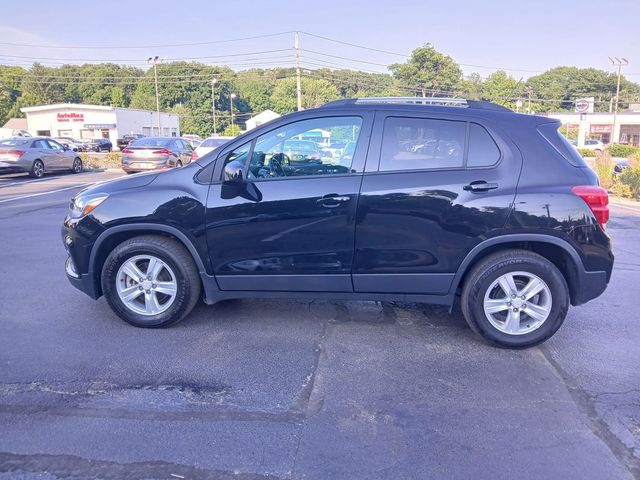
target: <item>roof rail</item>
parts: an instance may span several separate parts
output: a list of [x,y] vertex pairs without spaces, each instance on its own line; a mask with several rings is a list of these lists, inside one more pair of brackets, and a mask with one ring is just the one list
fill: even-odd
[[448,106],[463,107],[477,109],[503,111],[511,111],[510,109],[494,103],[486,101],[470,100],[462,98],[446,97],[363,97],[361,98],[336,100],[327,103],[322,106],[335,106],[359,104],[400,104],[429,105]]

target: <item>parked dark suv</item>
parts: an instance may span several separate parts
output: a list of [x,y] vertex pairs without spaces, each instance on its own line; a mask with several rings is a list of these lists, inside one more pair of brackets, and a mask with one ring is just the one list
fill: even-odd
[[[202,296],[209,305],[223,299],[253,297],[426,302],[451,306],[459,300],[468,325],[490,343],[505,347],[528,347],[548,339],[561,326],[570,304],[579,306],[604,292],[612,272],[613,256],[604,226],[608,218],[608,198],[593,172],[558,132],[559,121],[536,116],[516,114],[492,103],[449,99],[381,98],[336,101],[319,108],[290,114],[243,134],[217,150],[180,169],[139,175],[96,185],[81,191],[72,201],[62,234],[69,256],[65,268],[71,283],[94,299],[104,295],[113,310],[124,320],[139,327],[163,327],[184,318]],[[318,159],[312,148],[294,152],[296,140],[308,140],[319,135],[354,146],[344,155]]]

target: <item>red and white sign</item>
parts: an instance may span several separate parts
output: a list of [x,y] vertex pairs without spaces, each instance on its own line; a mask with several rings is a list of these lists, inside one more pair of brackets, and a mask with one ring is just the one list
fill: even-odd
[[603,125],[593,124],[591,125],[590,126],[590,133],[611,133],[612,131],[612,125],[608,124]]
[[588,98],[577,99],[575,103],[575,113],[594,113],[594,108],[595,98],[592,97]]
[[84,120],[84,113],[66,112],[64,113],[57,113],[57,121],[60,122],[67,122],[71,121],[76,122],[83,122]]

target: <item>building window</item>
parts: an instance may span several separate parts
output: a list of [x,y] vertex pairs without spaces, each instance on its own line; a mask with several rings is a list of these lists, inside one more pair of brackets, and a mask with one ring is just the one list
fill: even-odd
[[109,129],[101,129],[101,138],[109,139]]
[[51,131],[49,130],[37,130],[36,134],[38,135],[36,136],[47,136],[47,137],[51,136]]
[[66,129],[64,130],[59,130],[58,132],[58,136],[61,137],[72,137],[72,130]]

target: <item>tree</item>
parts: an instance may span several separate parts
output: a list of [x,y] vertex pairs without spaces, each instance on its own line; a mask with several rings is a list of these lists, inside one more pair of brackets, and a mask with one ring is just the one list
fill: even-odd
[[235,125],[229,125],[225,128],[223,132],[223,136],[227,136],[232,137],[238,136],[241,132],[241,128],[237,125],[233,124]]
[[452,58],[439,52],[432,45],[428,44],[413,51],[409,60],[402,64],[393,64],[389,66],[399,87],[412,89],[416,89],[422,96],[447,94],[459,85],[462,75],[462,71]]
[[[595,107],[597,111],[608,111],[611,100],[615,97],[617,78],[616,74],[592,68],[556,67],[541,74],[528,79],[526,85],[532,89],[536,97],[542,99],[542,111],[559,110],[573,110],[575,106],[575,99],[583,97],[594,97],[596,101]],[[640,86],[623,78],[622,77],[620,95],[620,107],[624,108],[629,102],[640,95]]]
[[[302,108],[313,108],[340,97],[339,93],[336,87],[326,80],[303,77],[301,80],[302,98]],[[289,113],[295,111],[297,107],[296,82],[296,78],[287,78],[278,80],[272,94],[271,100],[275,111],[281,114]]]
[[516,100],[521,94],[524,86],[514,78],[510,76],[504,71],[500,70],[488,76],[482,85],[481,92],[482,99],[496,103],[515,110],[515,104]]

